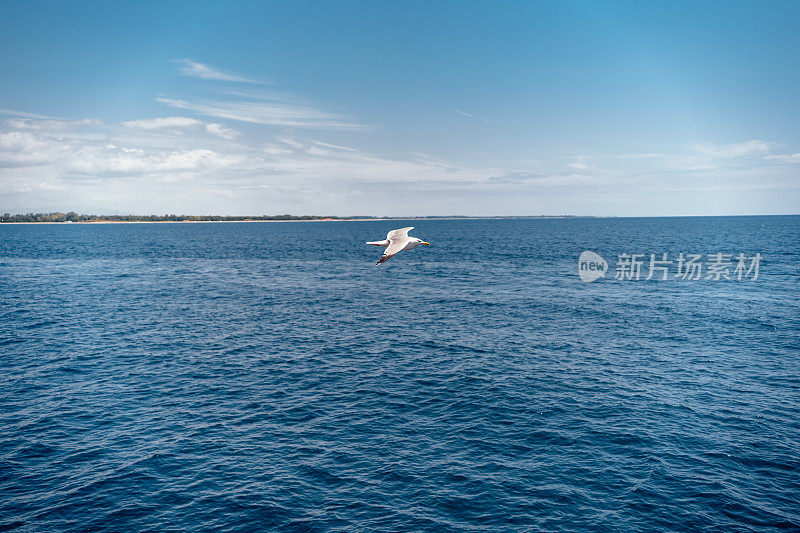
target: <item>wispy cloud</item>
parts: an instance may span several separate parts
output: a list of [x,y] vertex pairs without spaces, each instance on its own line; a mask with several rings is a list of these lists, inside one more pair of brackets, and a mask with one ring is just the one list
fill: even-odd
[[185,129],[203,127],[207,133],[224,139],[231,140],[241,136],[240,132],[219,123],[208,123],[189,117],[174,116],[170,117],[162,117],[147,119],[142,119],[123,122],[120,124],[125,127],[146,130],[178,130],[177,133],[181,133],[181,130]]
[[661,153],[633,153],[629,154],[620,154],[605,156],[610,158],[625,159],[649,159],[662,158],[669,157],[669,155]]
[[456,109],[455,112],[463,116],[476,119],[488,124],[491,122],[489,120],[474,114],[463,111]]
[[148,129],[171,128],[182,128],[195,127],[204,124],[200,121],[189,117],[171,116],[173,117],[163,117],[148,119],[144,119],[128,121],[122,123],[123,126],[134,128]]
[[521,186],[532,186],[538,188],[544,187],[551,188],[560,188],[578,185],[585,186],[606,186],[615,181],[589,173],[564,172],[560,173],[542,173],[520,172],[511,172],[509,173],[493,176],[489,179],[489,183],[499,185],[516,187]]
[[[275,137],[266,147],[262,145],[224,143],[215,145],[199,136],[203,131],[223,139],[237,138],[240,133],[221,124],[171,120],[184,117],[165,117],[161,119],[143,119],[144,126],[128,122],[117,124],[103,124],[102,136],[95,132],[85,133],[75,124],[72,129],[54,131],[32,127],[17,129],[8,124],[0,130],[0,163],[37,164],[46,167],[41,178],[61,180],[75,174],[94,174],[98,179],[131,174],[160,174],[165,177],[174,173],[202,173],[211,170],[219,171],[235,164],[239,170],[262,176],[282,177],[292,181],[299,178],[314,180],[363,179],[417,181],[433,178],[442,179],[448,173],[454,177],[458,173],[421,159],[393,159],[364,154],[354,148],[314,140],[283,136]],[[170,147],[165,149],[162,129],[180,125],[193,126],[203,124],[204,128],[196,128],[192,136],[180,135],[170,138]],[[217,176],[225,181],[229,176],[223,172]]]
[[705,143],[693,146],[695,150],[702,154],[723,158],[732,158],[764,154],[769,152],[773,147],[770,143],[760,140],[751,140],[743,142],[730,144],[721,144]]
[[102,125],[102,121],[95,119],[85,119],[72,121],[53,119],[19,118],[13,118],[6,121],[7,125],[13,128],[23,130],[37,130],[56,131],[83,127],[98,126]]
[[18,117],[40,119],[47,119],[52,118],[42,115],[38,114],[12,110],[8,109],[0,109],[0,114],[5,115]]
[[180,109],[187,110],[206,116],[257,124],[298,128],[354,131],[367,129],[365,126],[351,122],[344,116],[322,111],[309,106],[302,106],[277,100],[269,100],[259,95],[254,95],[254,99],[248,100],[241,99],[231,100],[220,99],[216,100],[207,99],[189,100],[179,98],[159,97],[155,100],[165,105]]
[[579,170],[585,170],[590,168],[584,161],[584,156],[579,156],[576,161],[573,162],[568,164],[569,167]]
[[[213,98],[191,98],[168,95],[162,95],[155,98],[158,102],[174,108],[192,112],[203,116],[269,126],[312,129],[362,131],[368,128],[341,114],[325,111],[293,95],[251,86],[246,87],[230,88],[217,92]],[[181,74],[204,79],[259,84],[263,82],[218,69],[191,59],[177,60]],[[232,138],[238,135],[234,130],[212,126],[207,128],[209,132],[224,138]],[[140,121],[130,121],[138,127],[147,127]]]
[[174,60],[179,66],[179,71],[182,75],[195,77],[208,80],[223,81],[245,83],[263,83],[258,81],[212,67],[206,64],[198,62],[188,58]]
[[337,145],[327,143],[319,141],[313,141],[313,143],[319,146],[330,148],[335,150],[339,150],[351,152],[358,152],[358,150],[353,148]]
[[[162,119],[140,119],[150,128],[130,126],[133,122],[84,124],[79,121],[63,124],[57,129],[43,126],[49,121],[0,122],[0,195],[8,209],[46,208],[99,210],[97,205],[120,212],[174,212],[257,213],[282,212],[348,214],[415,214],[457,212],[479,204],[485,211],[509,212],[504,206],[517,205],[520,213],[549,212],[557,200],[561,212],[570,212],[574,197],[618,199],[620,189],[637,195],[700,191],[798,190],[800,183],[779,165],[765,165],[765,160],[799,162],[797,154],[770,155],[727,161],[728,166],[701,170],[702,161],[711,157],[691,151],[669,157],[620,159],[589,156],[592,168],[577,154],[566,161],[560,156],[528,164],[487,165],[443,160],[422,153],[391,157],[379,156],[354,146],[310,138],[293,128],[251,135],[252,127],[240,133],[219,122],[170,121],[175,117],[158,117]],[[395,199],[387,212],[386,197]],[[188,126],[179,132],[170,130],[182,124]]]
[[800,153],[796,153],[792,154],[778,154],[766,156],[766,159],[771,160],[789,163],[800,163]]

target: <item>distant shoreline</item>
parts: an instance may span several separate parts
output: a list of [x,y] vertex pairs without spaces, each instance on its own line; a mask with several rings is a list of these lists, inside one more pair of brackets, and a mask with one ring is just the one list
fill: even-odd
[[256,217],[220,217],[216,220],[196,220],[201,216],[182,215],[175,218],[179,220],[147,220],[146,216],[124,215],[119,215],[120,218],[141,218],[137,220],[130,220],[108,219],[95,215],[78,215],[85,220],[13,220],[17,218],[52,218],[56,215],[64,217],[60,212],[56,214],[40,214],[14,215],[7,218],[0,218],[0,225],[5,224],[126,224],[141,223],[152,224],[157,223],[180,224],[188,223],[277,222],[373,222],[400,220],[478,220],[501,219],[555,219],[578,218],[611,218],[607,217],[574,216],[570,215],[536,216],[436,216],[398,217],[331,217],[293,216],[289,215]]
[[105,220],[75,221],[64,221],[60,222],[50,221],[4,222],[0,221],[0,225],[31,225],[54,224],[58,225],[71,224],[177,224],[200,223],[271,223],[294,222],[375,222],[401,220],[425,220],[429,221],[442,220],[514,220],[539,219],[596,218],[618,218],[616,217],[576,216],[522,216],[518,217],[510,216],[488,217],[400,217],[378,218],[344,218],[294,219],[234,220],[212,220],[150,221],[143,220],[129,221]]
[[[638,218],[715,218],[738,217],[781,217],[800,216],[800,214],[783,214],[779,215],[684,215],[662,216],[603,216],[581,215],[544,215],[522,216],[421,216],[399,217],[309,217],[303,216],[251,218],[230,217],[233,219],[207,220],[194,220],[190,219],[176,220],[122,220],[104,219],[91,215],[92,219],[86,220],[60,221],[56,220],[26,221],[4,220],[0,218],[0,226],[4,225],[81,224],[176,224],[199,223],[240,223],[305,222],[374,222],[408,220],[430,221],[443,220],[543,220],[566,219],[615,219]],[[13,215],[16,217],[25,215]]]

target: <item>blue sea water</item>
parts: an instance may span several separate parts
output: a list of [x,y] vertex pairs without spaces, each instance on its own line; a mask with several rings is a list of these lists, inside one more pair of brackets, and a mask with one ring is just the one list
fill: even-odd
[[[707,218],[487,220],[166,224],[3,225],[0,233],[0,531],[759,531],[800,529],[800,217],[723,217]],[[615,280],[613,271],[593,284],[579,280],[576,261],[583,249],[598,252],[613,264],[617,254],[762,253],[758,280]],[[402,253],[376,268],[380,250],[363,244],[407,224],[433,245]]]

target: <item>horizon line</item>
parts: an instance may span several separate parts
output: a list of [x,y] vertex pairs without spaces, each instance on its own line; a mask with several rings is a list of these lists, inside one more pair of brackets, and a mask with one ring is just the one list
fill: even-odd
[[399,216],[351,215],[344,216],[336,215],[294,215],[290,214],[270,215],[223,215],[205,214],[201,215],[173,214],[156,215],[114,214],[82,214],[72,211],[65,213],[57,212],[32,212],[13,214],[7,212],[0,215],[0,224],[81,223],[154,223],[165,222],[182,223],[205,222],[254,222],[353,221],[412,220],[433,220],[542,219],[590,218],[595,219],[631,219],[644,218],[648,219],[669,218],[723,218],[746,217],[783,217],[800,216],[800,213],[776,214],[736,214],[714,215],[645,215],[641,216],[617,215],[574,215],[570,214],[528,215],[425,215]]

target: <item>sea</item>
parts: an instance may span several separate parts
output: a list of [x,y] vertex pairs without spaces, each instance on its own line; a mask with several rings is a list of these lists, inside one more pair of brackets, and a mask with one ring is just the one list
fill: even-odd
[[[366,221],[0,225],[0,532],[253,531],[339,532],[452,531],[800,531],[800,216],[749,217],[370,220]],[[431,244],[398,255],[377,267],[381,249],[363,244],[404,226]],[[578,259],[584,251],[594,252],[597,280],[584,281]]]

